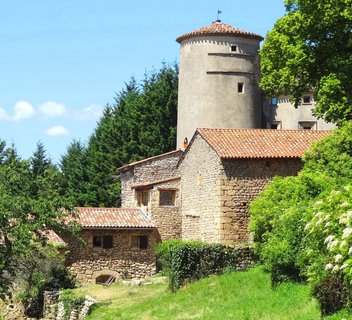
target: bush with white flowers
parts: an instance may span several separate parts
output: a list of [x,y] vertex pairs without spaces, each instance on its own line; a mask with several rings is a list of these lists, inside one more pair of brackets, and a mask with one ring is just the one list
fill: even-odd
[[347,284],[352,284],[352,185],[346,185],[331,192],[328,197],[316,202],[313,207],[313,214],[312,219],[305,225],[306,241],[307,246],[305,251],[308,261],[307,274],[311,280],[315,282],[328,277],[334,274],[338,274],[342,275]]

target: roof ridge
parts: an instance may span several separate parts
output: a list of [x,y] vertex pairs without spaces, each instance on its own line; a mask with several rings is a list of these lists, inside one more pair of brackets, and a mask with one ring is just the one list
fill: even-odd
[[260,41],[264,39],[261,35],[244,30],[224,23],[218,20],[209,25],[199,28],[195,30],[182,35],[175,40],[180,43],[185,40],[194,37],[198,37],[208,35],[230,35],[247,38],[255,39]]

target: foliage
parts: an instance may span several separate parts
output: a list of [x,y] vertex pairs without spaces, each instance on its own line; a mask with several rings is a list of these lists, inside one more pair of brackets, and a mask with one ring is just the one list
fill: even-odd
[[310,286],[287,283],[278,286],[274,291],[271,287],[269,275],[260,267],[256,267],[244,272],[228,272],[219,276],[211,276],[188,285],[173,293],[166,289],[165,285],[160,283],[147,286],[131,287],[115,284],[107,288],[102,288],[95,285],[75,289],[77,292],[90,294],[101,303],[86,320],[99,319],[103,320],[112,319],[148,319],[152,320],[181,319],[206,319],[210,320],[235,319],[241,320],[250,319],[274,319],[297,320],[320,319],[320,313],[316,301],[309,296]]
[[70,315],[73,309],[75,308],[78,310],[78,314],[83,305],[85,300],[84,296],[77,295],[74,291],[70,289],[65,289],[67,290],[61,290],[60,292],[59,301],[63,302],[65,311],[64,318],[64,320],[66,320],[70,319]]
[[315,99],[317,103],[315,110],[316,116],[323,117],[326,121],[340,124],[352,118],[352,84],[350,80],[352,73],[352,9],[351,0],[286,0],[286,14],[276,22],[275,26],[267,35],[260,53],[262,73],[261,88],[270,96],[275,96],[281,94],[292,94],[294,103],[297,107],[303,94],[311,90],[315,91]]
[[32,156],[30,160],[31,166],[31,170],[35,178],[36,177],[44,174],[45,170],[51,165],[51,161],[46,155],[46,151],[43,143],[38,141],[37,146],[37,147]]
[[173,293],[177,291],[182,285],[208,276],[212,274],[219,274],[231,269],[236,269],[238,261],[238,254],[235,248],[229,247],[219,244],[210,244],[199,242],[189,242],[178,240],[171,240],[160,243],[157,247],[156,252],[161,264],[163,271],[169,276],[169,287]]
[[63,186],[65,190],[65,194],[74,201],[75,206],[86,206],[90,204],[90,196],[87,191],[88,180],[89,181],[87,168],[88,164],[87,155],[87,150],[85,146],[79,141],[74,140],[67,148],[66,154],[63,155],[60,162],[60,169],[62,174]]
[[76,205],[105,206],[118,206],[120,202],[120,185],[117,174],[116,169],[128,163],[170,151],[175,148],[176,140],[178,69],[177,65],[169,66],[165,64],[160,70],[147,73],[140,85],[132,78],[115,98],[115,103],[105,107],[102,117],[88,142],[87,149],[74,142],[69,147],[61,162],[61,167],[68,190],[68,194],[75,198]]
[[[350,184],[352,180],[352,123],[347,123],[312,148],[304,157],[304,167],[297,177],[275,178],[252,204],[250,208],[251,220],[250,227],[253,233],[255,244],[255,249],[272,275],[273,283],[293,279],[306,279],[313,283],[316,295],[320,301],[324,313],[336,310],[329,306],[329,302],[341,300],[341,291],[349,289],[352,282],[352,272],[350,254],[352,250],[352,188]],[[335,279],[342,279],[340,290],[330,291],[326,288],[335,283]],[[349,296],[343,303],[350,303]],[[342,305],[336,303],[334,308]]]
[[295,280],[301,279],[301,268],[300,263],[302,250],[305,246],[304,235],[304,228],[312,213],[310,209],[314,199],[324,197],[326,190],[331,188],[333,183],[330,177],[323,174],[315,173],[315,174],[303,171],[296,177],[289,177],[285,178],[277,177],[270,183],[256,200],[251,203],[250,208],[251,221],[250,222],[250,228],[253,233],[255,251],[259,254],[267,269],[271,272],[273,283],[285,281],[290,279]]
[[320,304],[320,308],[323,316],[329,315],[337,312],[340,310],[350,302],[352,297],[351,288],[347,288],[342,278],[336,275],[332,275],[314,286],[312,293],[318,300]]
[[44,234],[44,230],[52,230],[60,234],[64,232],[74,233],[75,227],[64,223],[65,217],[71,213],[72,208],[71,203],[61,196],[59,186],[57,170],[51,167],[45,170],[41,175],[34,178],[29,161],[24,161],[18,158],[15,148],[11,147],[6,154],[4,162],[0,167],[0,238],[2,242],[0,249],[0,292],[7,292],[9,288],[20,277],[30,285],[36,281],[37,264],[42,258],[46,259],[48,245],[48,241]]

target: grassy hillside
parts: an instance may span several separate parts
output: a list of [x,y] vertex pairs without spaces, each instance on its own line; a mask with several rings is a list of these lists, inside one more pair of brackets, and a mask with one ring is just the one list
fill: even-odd
[[154,284],[149,286],[135,287],[125,287],[118,284],[105,288],[98,286],[83,287],[76,290],[80,293],[88,294],[98,299],[102,302],[92,313],[88,319],[106,320],[111,319],[142,319],[146,320],[159,319],[207,319],[215,320],[234,319],[238,320],[245,319],[276,320],[320,319],[320,313],[316,301],[309,296],[310,287],[289,283],[284,284],[275,289],[271,289],[269,275],[263,272],[262,268],[258,267],[245,272],[236,272],[223,275],[210,277],[189,285],[173,294],[168,291],[166,284]]

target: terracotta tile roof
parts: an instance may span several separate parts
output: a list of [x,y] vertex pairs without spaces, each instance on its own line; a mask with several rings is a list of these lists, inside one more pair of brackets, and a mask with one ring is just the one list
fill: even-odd
[[139,209],[129,208],[111,208],[89,207],[78,207],[76,213],[78,217],[76,221],[84,228],[114,228],[118,229],[123,228],[132,228],[136,229],[145,228],[156,228],[156,226],[151,220],[145,213]]
[[212,148],[213,148],[220,158],[228,159],[243,158],[301,158],[305,151],[309,150],[312,143],[320,140],[327,136],[331,131],[297,130],[282,130],[260,129],[197,129],[197,131]]
[[48,242],[61,245],[65,245],[66,244],[64,241],[55,231],[51,230],[40,230],[39,233],[48,240]]
[[122,171],[129,169],[135,166],[136,165],[140,164],[166,156],[179,153],[181,155],[183,151],[179,149],[178,149],[176,150],[175,150],[162,154],[137,161],[123,166],[118,168],[117,170]]
[[244,38],[248,38],[255,39],[260,41],[264,38],[258,34],[252,33],[229,25],[221,22],[220,20],[216,20],[216,21],[209,25],[190,32],[182,35],[175,40],[180,43],[185,40],[191,38],[195,37],[208,36],[235,36]]

